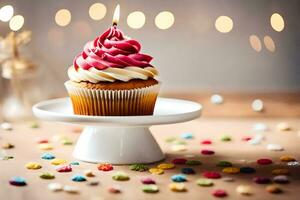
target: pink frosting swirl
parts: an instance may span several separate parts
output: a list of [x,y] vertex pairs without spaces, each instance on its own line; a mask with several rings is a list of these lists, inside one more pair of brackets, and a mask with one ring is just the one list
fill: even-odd
[[76,70],[80,67],[81,68],[87,70],[94,66],[97,69],[102,70],[106,69],[110,67],[119,68],[124,68],[128,66],[135,66],[143,68],[148,67],[152,67],[151,63],[152,57],[148,55],[139,53],[142,46],[135,40],[124,37],[122,32],[115,25],[107,30],[100,36],[93,41],[88,42],[84,47],[83,52],[76,56],[74,60],[74,66]]

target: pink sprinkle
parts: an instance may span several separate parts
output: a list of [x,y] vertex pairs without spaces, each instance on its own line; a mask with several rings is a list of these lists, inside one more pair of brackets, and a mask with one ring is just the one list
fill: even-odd
[[66,165],[64,166],[59,167],[55,170],[58,172],[62,172],[60,173],[67,172],[71,172],[72,171],[72,167],[70,165]]
[[217,172],[211,171],[205,171],[207,172],[203,172],[202,175],[207,178],[213,179],[217,179],[221,178],[221,174]]
[[217,189],[212,192],[213,196],[218,197],[226,197],[227,196],[227,192],[225,190],[219,189]]
[[215,152],[211,150],[206,149],[202,149],[204,150],[201,150],[201,154],[206,155],[213,155]]
[[252,139],[252,137],[250,136],[244,136],[243,138],[242,136],[242,141],[248,141]]
[[172,160],[172,163],[175,164],[185,164],[187,160],[188,159],[182,158],[176,158]]
[[263,159],[258,159],[257,162],[257,164],[263,165],[267,165],[272,164],[272,160],[267,158],[261,158]]
[[152,178],[148,177],[143,177],[141,180],[142,183],[145,184],[155,184],[156,183]]
[[210,140],[203,140],[202,139],[201,144],[207,145],[212,144],[212,141]]

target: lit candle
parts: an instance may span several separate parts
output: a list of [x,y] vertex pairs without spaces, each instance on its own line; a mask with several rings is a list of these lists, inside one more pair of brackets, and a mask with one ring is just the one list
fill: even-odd
[[115,9],[113,17],[112,25],[114,26],[118,26],[117,25],[119,21],[120,15],[120,5],[118,4]]

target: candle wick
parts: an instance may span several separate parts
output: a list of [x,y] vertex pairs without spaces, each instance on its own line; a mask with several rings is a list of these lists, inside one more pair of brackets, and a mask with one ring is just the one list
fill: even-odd
[[113,22],[113,27],[116,27],[117,25],[117,23],[115,22]]

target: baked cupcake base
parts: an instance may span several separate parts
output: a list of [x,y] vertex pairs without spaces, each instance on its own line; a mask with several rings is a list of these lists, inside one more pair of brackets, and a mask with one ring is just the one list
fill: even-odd
[[75,114],[83,115],[104,116],[124,116],[147,115],[152,115],[159,90],[159,83],[156,79],[142,80],[135,79],[127,82],[116,82],[110,83],[106,82],[93,84],[95,83],[82,82],[78,83],[73,81],[68,81],[64,83],[67,89],[72,102],[73,108]]

